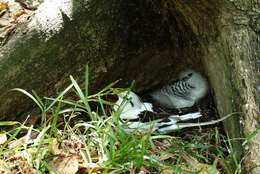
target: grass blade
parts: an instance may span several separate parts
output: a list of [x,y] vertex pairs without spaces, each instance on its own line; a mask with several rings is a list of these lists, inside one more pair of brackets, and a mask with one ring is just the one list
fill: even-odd
[[59,138],[59,137],[57,133],[57,122],[60,110],[61,105],[61,101],[60,99],[58,106],[54,115],[53,118],[51,125],[50,136],[54,133],[55,136],[58,140]]
[[11,90],[16,91],[17,91],[21,92],[26,95],[34,101],[39,107],[42,111],[44,111],[44,107],[41,103],[41,102],[38,101],[36,97],[35,97],[25,90],[19,88],[15,88]]
[[88,106],[88,102],[82,91],[77,83],[74,78],[70,75],[70,80],[71,78],[72,83],[76,90],[80,98],[86,106],[87,104]]
[[20,122],[14,121],[0,121],[0,126],[11,126],[16,124],[20,124]]
[[260,128],[258,128],[251,134],[250,134],[242,144],[242,146],[243,146],[249,142],[255,135],[256,137],[256,135],[260,130]]
[[88,86],[89,78],[88,69],[88,65],[86,65],[85,79],[85,96],[88,97]]
[[4,148],[8,145],[8,143],[14,139],[15,139],[15,138],[21,130],[23,127],[25,123],[25,121],[23,124],[19,126],[17,130],[16,130],[14,134],[12,134],[10,138],[1,146],[0,151],[1,152],[2,152]]
[[[71,105],[76,107],[85,108],[83,105],[77,103],[77,102],[69,100],[61,100],[62,103]],[[57,99],[53,98],[45,97],[45,99],[53,101]]]
[[73,86],[73,84],[70,84],[65,90],[61,92],[57,98],[47,107],[46,111],[48,111],[61,97],[65,95],[64,94],[68,92]]
[[38,102],[43,106],[44,106],[44,104],[41,99],[33,89],[32,92],[32,93]]
[[71,75],[70,78],[72,82],[72,83],[76,90],[80,98],[83,102],[86,107],[87,110],[89,115],[90,115],[90,116],[92,120],[93,116],[91,112],[87,97],[85,97],[82,91],[79,86],[75,80]]

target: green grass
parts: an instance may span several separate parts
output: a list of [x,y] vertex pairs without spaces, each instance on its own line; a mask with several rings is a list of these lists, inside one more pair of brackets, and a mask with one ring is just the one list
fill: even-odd
[[[138,173],[142,170],[146,173],[162,173],[169,170],[175,173],[199,173],[204,170],[202,167],[210,166],[207,173],[215,173],[216,169],[222,173],[235,174],[241,173],[241,163],[236,157],[229,138],[219,133],[218,128],[206,129],[202,131],[195,129],[182,130],[181,132],[175,132],[174,135],[165,135],[153,134],[149,131],[141,134],[135,131],[127,135],[123,129],[124,125],[119,123],[120,109],[117,111],[113,111],[112,107],[114,103],[103,98],[114,95],[120,91],[130,89],[119,89],[114,87],[117,82],[113,82],[96,94],[92,95],[88,95],[88,67],[86,68],[84,89],[83,91],[72,76],[70,76],[71,83],[57,98],[45,98],[45,102],[33,90],[32,95],[25,90],[16,88],[15,90],[23,93],[33,100],[41,110],[41,124],[25,126],[27,122],[22,123],[14,122],[0,122],[0,126],[9,126],[15,124],[20,125],[7,132],[2,132],[1,136],[6,136],[7,140],[1,145],[0,156],[0,170],[24,173],[30,173],[34,172],[41,173],[49,173],[47,172],[60,173],[67,171],[71,172],[80,170],[86,173]],[[73,91],[77,97],[75,100],[66,100],[66,93]],[[88,122],[77,118],[79,111],[86,114],[89,118]],[[256,133],[245,140],[245,145]],[[60,117],[64,121],[58,121]],[[90,105],[96,106],[91,108]]]

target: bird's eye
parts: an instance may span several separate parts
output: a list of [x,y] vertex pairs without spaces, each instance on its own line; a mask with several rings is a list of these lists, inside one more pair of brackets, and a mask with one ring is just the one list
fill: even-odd
[[182,78],[181,79],[181,80],[186,81],[190,79],[192,77],[193,73],[189,73],[187,74]]
[[189,72],[188,77],[191,77],[192,75],[192,73],[190,73]]

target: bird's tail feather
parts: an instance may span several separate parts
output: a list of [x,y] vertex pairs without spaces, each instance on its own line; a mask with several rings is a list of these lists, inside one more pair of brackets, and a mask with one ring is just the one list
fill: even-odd
[[165,133],[169,131],[177,130],[190,127],[203,126],[215,124],[224,120],[232,116],[233,115],[242,113],[240,112],[233,112],[235,113],[228,114],[228,115],[223,117],[219,119],[206,122],[198,123],[177,123],[173,125],[161,128],[158,129],[158,132],[163,133]]
[[180,115],[172,115],[167,118],[171,119],[179,120],[183,121],[187,120],[194,119],[198,118],[202,116],[200,112],[194,112],[196,113],[191,113],[179,116]]

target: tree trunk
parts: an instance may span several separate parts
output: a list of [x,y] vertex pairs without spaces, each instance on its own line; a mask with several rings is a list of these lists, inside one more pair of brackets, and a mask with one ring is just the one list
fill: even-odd
[[[259,42],[260,24],[260,2],[252,0],[245,1],[211,0],[213,1],[193,0],[142,1],[136,0],[97,0],[93,1],[81,0],[60,0],[60,4],[66,4],[65,8],[57,11],[56,19],[43,20],[42,14],[45,10],[56,6],[48,4],[51,0],[47,0],[36,10],[30,21],[18,23],[15,27],[15,32],[11,32],[8,41],[4,43],[0,51],[0,119],[24,119],[25,113],[32,107],[32,103],[25,96],[8,90],[18,86],[29,91],[33,89],[41,96],[56,95],[68,85],[70,73],[81,83],[83,78],[85,64],[89,64],[90,70],[90,92],[95,92],[111,82],[121,78],[121,87],[128,87],[132,80],[136,80],[135,91],[142,92],[152,89],[159,84],[172,81],[178,72],[184,68],[189,67],[201,72],[208,78],[218,111],[221,116],[234,112],[244,112],[240,116],[232,117],[224,123],[226,131],[231,138],[247,137],[259,127],[260,81],[259,66],[260,46]],[[260,164],[260,148],[260,136],[258,133],[248,144],[249,153],[246,157],[245,169],[247,173],[257,173],[257,168]],[[243,152],[241,142],[237,140],[233,144],[238,156]],[[61,25],[56,25],[59,21]]]

